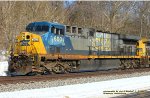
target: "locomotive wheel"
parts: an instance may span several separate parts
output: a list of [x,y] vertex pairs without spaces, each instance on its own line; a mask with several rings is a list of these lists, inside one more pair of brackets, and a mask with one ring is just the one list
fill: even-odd
[[132,60],[133,68],[138,68],[138,65],[137,60]]
[[123,70],[125,69],[125,60],[120,60],[121,64],[120,65],[120,69]]
[[126,66],[127,69],[132,68],[131,62],[132,63],[130,60],[126,60],[126,64],[125,62]]
[[56,73],[65,73],[65,69],[64,66],[63,66],[60,64],[56,64],[52,69],[53,72]]
[[122,62],[122,66],[121,64],[122,68],[126,69],[133,68],[133,65],[131,60],[123,60]]
[[47,75],[51,73],[45,66],[41,65],[40,66],[42,71],[42,75]]
[[66,68],[66,72],[65,70],[66,73],[72,72],[72,69],[70,68]]

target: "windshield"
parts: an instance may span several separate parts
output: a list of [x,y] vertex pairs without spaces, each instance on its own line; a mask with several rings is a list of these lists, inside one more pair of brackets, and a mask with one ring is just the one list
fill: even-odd
[[27,27],[27,31],[31,32],[42,35],[43,34],[49,31],[49,26],[45,26],[41,25],[43,26],[39,25],[35,25],[37,26],[31,26]]

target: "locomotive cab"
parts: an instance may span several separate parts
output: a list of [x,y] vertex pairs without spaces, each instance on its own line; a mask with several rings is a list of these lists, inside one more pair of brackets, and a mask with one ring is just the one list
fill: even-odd
[[[10,72],[14,71],[15,72],[19,74],[26,74],[33,70],[33,66],[40,66],[41,57],[42,58],[44,57],[40,55],[44,55],[52,53],[51,49],[53,48],[51,47],[56,47],[58,52],[58,49],[60,52],[60,48],[64,45],[64,26],[62,26],[56,23],[40,22],[32,22],[34,23],[30,23],[26,28],[26,32],[21,32],[16,38],[15,47],[14,45],[14,50],[11,54],[10,67],[9,69],[11,70]],[[18,69],[19,71],[19,72],[17,71]]]

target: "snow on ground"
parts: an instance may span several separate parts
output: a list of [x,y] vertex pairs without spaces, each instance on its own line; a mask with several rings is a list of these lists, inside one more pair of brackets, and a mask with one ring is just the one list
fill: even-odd
[[0,76],[7,76],[8,68],[8,61],[4,61],[0,62]]
[[129,78],[126,78],[113,80],[97,82],[88,83],[82,84],[78,84],[62,86],[47,88],[36,89],[24,90],[12,92],[1,92],[0,94],[0,98],[36,98],[105,98],[117,96],[124,94],[133,93],[138,92],[142,90],[149,90],[150,88],[150,75],[146,76],[136,77]]
[[8,57],[6,56],[8,53],[8,51],[2,50],[0,50],[0,76],[7,76],[8,66]]

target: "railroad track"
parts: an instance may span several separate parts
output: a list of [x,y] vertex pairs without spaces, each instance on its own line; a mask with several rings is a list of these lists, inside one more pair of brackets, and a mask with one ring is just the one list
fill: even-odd
[[60,74],[46,75],[30,76],[18,76],[12,77],[8,76],[0,77],[0,84],[6,85],[9,84],[24,83],[38,82],[41,81],[52,81],[60,79],[76,78],[87,77],[102,76],[117,75],[130,74],[138,72],[138,73],[143,72],[149,72],[150,70],[150,68],[143,68],[141,69],[133,69],[119,70],[115,70],[103,71],[87,72],[74,73]]

